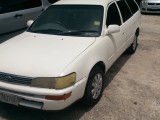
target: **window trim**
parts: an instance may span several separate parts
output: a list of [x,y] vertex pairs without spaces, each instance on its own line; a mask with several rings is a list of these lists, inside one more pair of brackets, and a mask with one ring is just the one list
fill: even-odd
[[132,11],[129,5],[126,0],[124,0],[128,7],[133,17],[134,12],[133,14]]
[[125,1],[129,7],[131,11],[132,15],[133,15],[137,12],[139,11],[139,7],[136,1],[134,0],[130,0],[133,1],[137,8],[138,8],[136,12],[134,13],[133,13],[131,8],[127,1],[128,0],[125,0]]
[[[117,3],[118,1],[122,1],[120,0],[116,0],[115,2],[118,8],[121,15],[122,20],[122,24],[128,21],[128,19],[124,22],[121,11]],[[126,2],[126,0],[124,0],[126,4],[127,5],[130,10],[131,15],[129,19],[135,14],[132,14],[131,10],[127,3]]]

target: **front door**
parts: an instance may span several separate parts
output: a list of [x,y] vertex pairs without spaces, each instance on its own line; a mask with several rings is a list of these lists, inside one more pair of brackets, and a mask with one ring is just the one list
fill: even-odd
[[120,27],[120,31],[116,33],[112,33],[112,34],[106,36],[107,38],[107,39],[111,40],[113,47],[113,51],[114,51],[108,60],[110,66],[111,65],[112,65],[115,60],[121,55],[125,48],[124,47],[126,43],[126,35],[124,26],[123,26],[119,10],[118,10],[117,6],[114,2],[112,3],[108,6],[107,16],[106,23],[106,27],[108,27],[110,25],[119,25]]

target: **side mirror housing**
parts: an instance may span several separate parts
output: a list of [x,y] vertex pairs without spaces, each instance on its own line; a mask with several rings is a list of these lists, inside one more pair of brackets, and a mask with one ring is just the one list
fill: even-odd
[[106,35],[119,32],[120,30],[120,26],[118,25],[110,25],[109,24],[108,29],[106,29],[105,35]]
[[27,23],[27,26],[30,27],[34,21],[33,20],[29,20]]

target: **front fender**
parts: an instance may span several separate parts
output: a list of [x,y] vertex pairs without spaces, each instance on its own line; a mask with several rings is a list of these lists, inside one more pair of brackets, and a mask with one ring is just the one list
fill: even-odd
[[112,46],[108,43],[109,41],[110,40],[106,40],[102,38],[101,39],[97,39],[93,44],[82,53],[71,63],[67,66],[61,74],[61,76],[72,73],[72,72],[76,72],[76,77],[77,77],[76,79],[77,81],[82,79],[82,78],[86,77],[88,78],[90,72],[95,65],[99,62],[103,62],[105,66],[105,68],[107,68],[107,64],[109,57],[107,54],[107,52],[110,48]]

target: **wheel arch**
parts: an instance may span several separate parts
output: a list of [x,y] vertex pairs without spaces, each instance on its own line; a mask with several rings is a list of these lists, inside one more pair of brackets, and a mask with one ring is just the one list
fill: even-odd
[[[98,103],[98,102],[100,99],[102,95],[103,89],[103,76],[105,72],[105,64],[101,61],[100,61],[96,63],[92,68],[89,73],[89,75],[85,88],[84,94],[82,98],[82,102],[86,105],[89,106],[93,106]],[[94,86],[92,86],[94,78],[93,76],[96,75],[95,72],[96,74],[98,69],[99,73],[101,73],[102,77],[102,82],[101,86],[102,85],[99,93],[97,97],[94,99],[92,94],[91,92],[93,88],[92,87]]]
[[103,61],[101,61],[97,62],[92,68],[91,67],[90,74],[92,70],[96,67],[100,67],[105,75],[106,69],[106,67]]
[[137,37],[138,37],[140,33],[140,29],[138,27],[135,34]]

